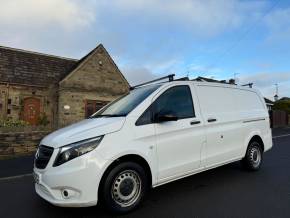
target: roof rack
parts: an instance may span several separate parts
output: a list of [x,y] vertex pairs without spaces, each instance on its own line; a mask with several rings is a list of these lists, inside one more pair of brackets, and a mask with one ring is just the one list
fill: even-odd
[[249,86],[249,88],[252,88],[253,84],[254,83],[247,83],[249,84],[240,85],[243,86]]
[[131,89],[129,90],[132,90],[138,87],[139,87],[153,83],[159,81],[163,80],[168,79],[169,82],[173,81],[174,79],[175,74],[172,74],[165,76],[154,80],[139,84],[129,88]]
[[176,79],[173,81],[189,81],[189,77],[183,77],[181,78]]

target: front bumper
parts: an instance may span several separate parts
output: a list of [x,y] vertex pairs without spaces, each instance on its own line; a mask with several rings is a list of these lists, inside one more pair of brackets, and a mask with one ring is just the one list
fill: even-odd
[[74,159],[57,167],[53,167],[52,164],[58,151],[56,148],[47,166],[44,170],[34,168],[34,173],[36,178],[35,189],[37,194],[44,199],[54,205],[65,207],[84,207],[96,205],[98,200],[98,187],[106,164],[104,159],[94,151]]

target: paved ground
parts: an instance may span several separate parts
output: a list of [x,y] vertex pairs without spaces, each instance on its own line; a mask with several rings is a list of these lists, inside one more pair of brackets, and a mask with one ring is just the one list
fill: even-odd
[[[196,175],[162,186],[151,191],[141,208],[130,214],[123,217],[220,217],[271,217],[275,218],[282,217],[290,217],[290,129],[274,130],[274,147],[270,152],[266,153],[262,169],[258,172],[253,173],[243,170],[238,162]],[[100,207],[82,208],[59,208],[51,205],[38,197],[34,191],[32,176],[26,176],[22,178],[0,179],[0,191],[1,195],[0,204],[0,217],[7,217],[109,217],[110,215]],[[12,176],[13,172],[19,172],[19,170],[13,171],[11,167],[16,167],[15,163],[20,161],[20,159],[8,162],[0,162],[0,178],[5,175]],[[30,164],[32,159],[27,158],[26,162],[31,161],[26,166],[23,161],[22,169],[25,174],[31,170]],[[5,173],[9,168],[12,173]]]
[[28,174],[32,172],[33,168],[34,155],[30,156],[20,157],[17,158],[5,160],[0,160],[0,178],[7,177],[15,176],[19,175]]

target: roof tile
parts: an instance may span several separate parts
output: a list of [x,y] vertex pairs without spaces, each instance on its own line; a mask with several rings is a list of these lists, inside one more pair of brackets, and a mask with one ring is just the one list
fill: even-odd
[[56,84],[70,72],[75,67],[78,62],[78,60],[60,57],[49,55],[33,52],[5,47],[0,46],[0,82],[15,83],[30,85],[48,86],[52,84]]

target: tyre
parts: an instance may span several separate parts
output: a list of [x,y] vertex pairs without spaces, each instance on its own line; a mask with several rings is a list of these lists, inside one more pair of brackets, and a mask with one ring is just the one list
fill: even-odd
[[109,172],[105,178],[102,189],[102,199],[104,204],[107,209],[114,213],[121,214],[127,213],[133,210],[138,207],[144,198],[148,188],[148,179],[146,174],[143,168],[139,164],[132,162],[123,162],[116,166]]
[[248,170],[255,171],[259,170],[261,166],[263,159],[263,152],[262,147],[260,143],[256,141],[251,141],[247,149],[246,154],[243,160],[242,159],[243,164]]

